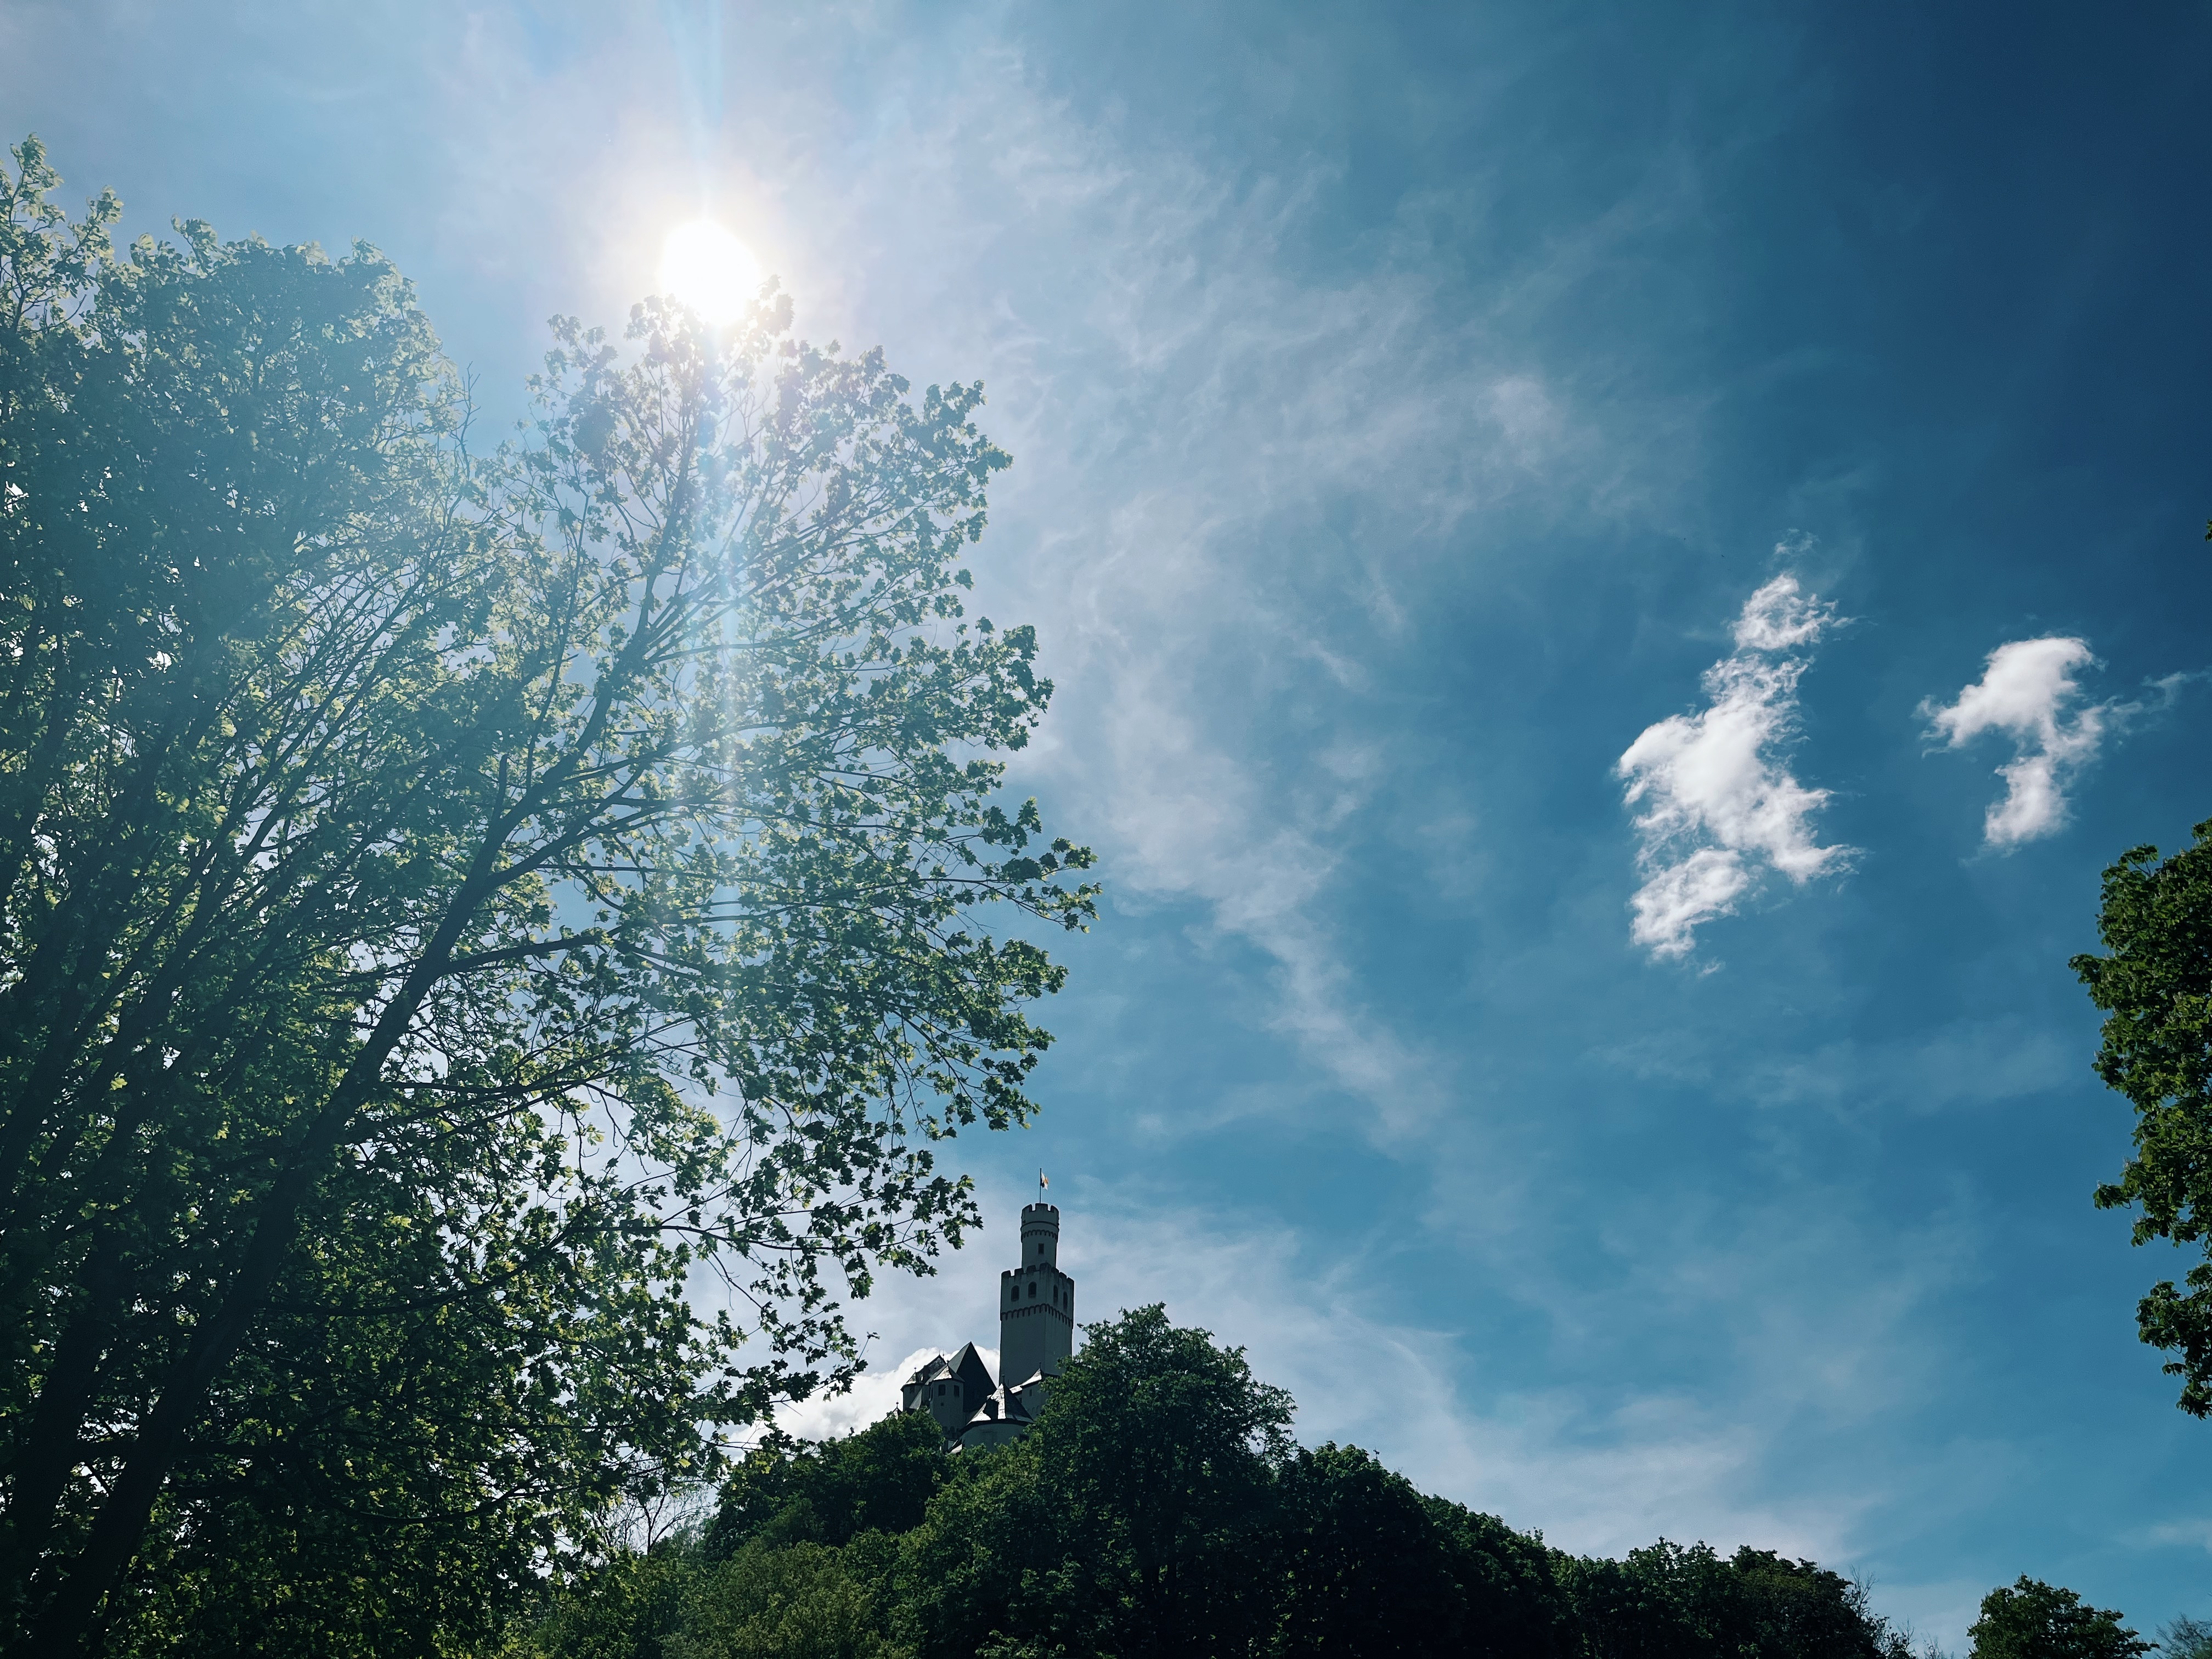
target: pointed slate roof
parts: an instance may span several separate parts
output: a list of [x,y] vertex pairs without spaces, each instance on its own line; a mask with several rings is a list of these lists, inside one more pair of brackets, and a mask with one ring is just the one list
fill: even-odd
[[964,1398],[970,1401],[981,1401],[993,1393],[997,1385],[990,1367],[972,1341],[966,1344],[945,1363],[947,1370],[959,1378],[963,1384]]

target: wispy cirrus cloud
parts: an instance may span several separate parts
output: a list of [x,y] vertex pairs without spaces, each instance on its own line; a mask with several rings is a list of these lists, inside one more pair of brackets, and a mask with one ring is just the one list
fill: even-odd
[[1770,869],[1798,884],[1845,866],[1856,849],[1817,842],[1812,819],[1831,792],[1802,785],[1777,752],[1796,730],[1798,682],[1810,662],[1809,648],[1838,622],[1833,605],[1804,592],[1796,575],[1784,573],[1765,584],[1747,601],[1733,630],[1734,651],[1707,671],[1702,682],[1711,703],[1697,714],[1673,715],[1646,728],[1615,764],[1629,805],[1644,807],[1635,820],[1644,882],[1632,898],[1632,939],[1659,958],[1680,957],[1692,950],[1698,927],[1733,909]]

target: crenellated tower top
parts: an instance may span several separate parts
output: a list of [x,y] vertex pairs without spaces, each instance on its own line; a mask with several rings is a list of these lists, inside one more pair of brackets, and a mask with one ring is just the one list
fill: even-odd
[[1060,1219],[1058,1207],[1044,1201],[1024,1206],[1021,1214],[1020,1237],[1022,1265],[1024,1268],[1034,1267],[1056,1267]]

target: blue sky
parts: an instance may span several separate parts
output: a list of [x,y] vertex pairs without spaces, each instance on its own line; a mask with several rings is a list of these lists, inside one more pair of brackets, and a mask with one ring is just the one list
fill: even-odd
[[1869,1575],[1879,1607],[1956,1648],[1982,1592],[2026,1571],[2154,1624],[2212,1609],[2212,1428],[2181,1417],[2131,1313],[2148,1282],[2180,1269],[2087,1202],[2125,1154],[2127,1112],[2088,1073],[2096,1020],[2064,963],[2090,944],[2101,866],[2211,815],[2207,435],[2205,12],[2200,8],[992,6],[11,4],[0,13],[0,125],[45,137],[76,198],[112,183],[142,229],[180,213],[283,241],[372,240],[395,255],[502,421],[557,309],[612,321],[649,286],[666,229],[703,210],[732,226],[794,293],[808,334],[884,347],[914,380],[984,378],[991,431],[1014,453],[977,566],[985,612],[1038,624],[1058,699],[1016,782],[1099,848],[1111,898],[1057,1006],[1036,1129],[967,1146],[994,1226],[936,1281],[891,1288],[869,1312],[881,1363],[988,1331],[1024,1182],[1049,1166],[1085,1316],[1151,1298],[1237,1342],[1299,1397],[1303,1434],[1365,1443],[1421,1483],[1589,1551],[1671,1537],[1784,1547]]

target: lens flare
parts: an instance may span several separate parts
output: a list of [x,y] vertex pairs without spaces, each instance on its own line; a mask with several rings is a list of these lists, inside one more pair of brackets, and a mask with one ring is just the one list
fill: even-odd
[[671,232],[665,245],[659,271],[660,292],[681,301],[708,324],[720,326],[738,319],[755,298],[763,276],[758,261],[737,237],[720,224],[703,219],[685,223]]

